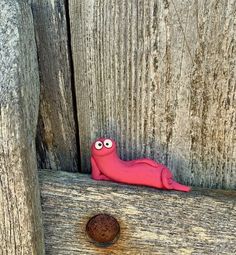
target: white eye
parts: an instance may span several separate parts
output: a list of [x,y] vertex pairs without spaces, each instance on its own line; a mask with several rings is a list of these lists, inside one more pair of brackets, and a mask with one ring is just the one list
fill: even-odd
[[104,146],[107,148],[111,148],[112,146],[112,141],[110,139],[106,139],[104,142]]
[[95,144],[95,148],[98,150],[102,149],[103,145],[101,141],[97,141]]

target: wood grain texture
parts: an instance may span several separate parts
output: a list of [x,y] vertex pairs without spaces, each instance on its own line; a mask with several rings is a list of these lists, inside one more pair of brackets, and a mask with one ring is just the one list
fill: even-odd
[[100,136],[114,137],[117,141],[122,159],[131,159],[147,156],[167,165],[173,172],[178,181],[203,187],[236,188],[235,112],[236,42],[235,22],[236,16],[236,0],[224,1],[211,0],[207,1],[186,0],[182,1],[164,0],[118,0],[70,0],[69,5],[73,57],[74,63],[77,98],[78,120],[80,135],[81,154],[83,171],[89,172],[90,145],[92,140]]
[[41,91],[40,100],[40,108],[37,138],[37,148],[38,164],[39,168],[46,168],[70,171],[78,171],[78,164],[76,140],[77,140],[76,127],[77,123],[75,122],[74,115],[72,88],[71,66],[69,57],[67,23],[66,15],[65,0],[31,0],[36,34],[40,74]]
[[26,1],[16,0],[0,0],[0,79],[0,255],[44,255],[44,249],[41,212],[35,146],[36,126],[38,115],[39,93],[39,79],[37,57],[35,39],[32,15],[30,7]]
[[[236,215],[235,204],[236,192],[197,189],[189,193],[172,192],[162,191],[155,189],[137,186],[129,186],[108,182],[94,181],[88,176],[80,174],[41,170],[39,174],[40,178],[44,222],[46,241],[46,253],[50,255],[103,254],[179,254],[228,254],[236,254],[236,237],[235,233],[236,221]],[[85,227],[89,218],[99,213],[107,213],[115,217],[120,225],[120,238],[114,245],[107,248],[99,248],[94,246],[86,236]]]

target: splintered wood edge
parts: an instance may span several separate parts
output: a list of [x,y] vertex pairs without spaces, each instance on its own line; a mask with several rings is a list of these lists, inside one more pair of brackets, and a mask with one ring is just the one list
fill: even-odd
[[[235,228],[236,224],[236,215],[235,206],[236,191],[200,189],[195,188],[189,193],[184,193],[172,191],[164,191],[146,187],[127,185],[109,182],[92,180],[89,175],[57,171],[39,170],[46,243],[46,254],[88,254],[164,254],[168,253],[175,254],[235,254],[236,250]],[[85,230],[88,220],[93,216],[100,213],[107,213],[116,218],[120,225],[120,237],[112,246],[104,248],[96,247],[87,236]]]

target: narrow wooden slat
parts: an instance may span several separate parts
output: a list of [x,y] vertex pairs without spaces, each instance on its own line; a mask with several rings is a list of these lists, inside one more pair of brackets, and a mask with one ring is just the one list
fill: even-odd
[[39,94],[39,79],[36,46],[32,15],[30,7],[27,1],[17,0],[0,0],[0,94],[0,255],[44,255],[44,250],[40,198],[38,181],[35,145],[36,127],[38,116]]
[[[208,190],[196,189],[190,193],[168,192],[145,187],[129,186],[114,183],[92,181],[88,175],[43,170],[39,172],[41,187],[42,203],[46,241],[46,253],[51,255],[58,254],[62,255],[67,254],[73,255],[84,254],[165,254],[235,254],[236,250],[236,237],[235,233],[236,221],[235,199],[236,191]],[[112,246],[105,248],[98,248],[89,240],[85,232],[86,223],[91,217],[100,213],[108,213],[117,219],[121,228],[119,240]]]
[[46,168],[70,171],[78,171],[78,167],[77,148],[76,144],[77,140],[76,125],[74,114],[72,86],[73,86],[71,76],[72,68],[70,62],[69,48],[66,13],[66,5],[64,0],[31,0],[34,19],[35,30],[36,34],[40,73],[41,93],[39,120],[37,138],[37,148],[38,164],[40,168]]
[[83,171],[89,172],[90,143],[93,139],[104,135],[114,137],[118,142],[121,157],[127,159],[147,156],[168,165],[172,169],[178,181],[205,187],[236,188],[236,157],[234,148],[235,138],[235,63],[235,10],[236,0],[220,1],[215,0],[205,1],[183,0],[185,1],[137,0],[132,1],[124,0],[70,0],[69,6],[73,55],[77,96],[78,122],[80,133],[81,154]]

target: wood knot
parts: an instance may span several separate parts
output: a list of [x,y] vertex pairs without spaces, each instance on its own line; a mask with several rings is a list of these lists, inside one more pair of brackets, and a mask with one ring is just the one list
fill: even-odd
[[98,246],[102,246],[105,247],[110,245],[116,242],[119,237],[120,229],[120,227],[118,221],[113,217],[107,214],[99,214],[94,216],[87,222],[86,229],[87,234],[94,244]]

